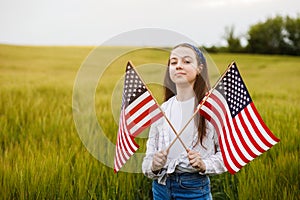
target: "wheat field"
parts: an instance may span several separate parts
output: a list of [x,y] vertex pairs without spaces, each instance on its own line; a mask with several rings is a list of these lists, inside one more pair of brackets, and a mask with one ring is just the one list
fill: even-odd
[[[83,142],[74,122],[74,85],[80,68],[94,47],[48,47],[0,45],[0,199],[151,199],[151,181],[142,174],[122,172],[115,174],[112,168],[104,164],[95,157]],[[231,61],[235,60],[256,106],[262,117],[270,129],[281,141],[264,154],[255,159],[234,176],[227,173],[211,177],[213,198],[219,199],[300,199],[299,184],[300,105],[300,57],[239,54],[221,54],[209,54],[221,73]],[[124,72],[126,62],[129,58],[136,66],[146,63],[165,63],[168,55],[165,51],[160,53],[149,49],[133,52],[122,56],[112,63],[98,83],[95,93],[95,108],[97,120],[91,121],[87,117],[85,122],[93,132],[93,124],[99,123],[110,141],[115,144],[118,125],[115,119],[122,99],[111,100],[114,83],[119,80]],[[118,51],[121,47],[98,47],[108,54]],[[138,152],[144,153],[146,138],[138,138],[137,141],[141,146]],[[157,99],[161,102],[160,88],[153,86],[153,90]],[[111,111],[113,102],[117,105],[115,111]],[[139,168],[141,163],[133,163],[134,159],[131,163]],[[114,158],[110,155],[106,155],[108,160]]]

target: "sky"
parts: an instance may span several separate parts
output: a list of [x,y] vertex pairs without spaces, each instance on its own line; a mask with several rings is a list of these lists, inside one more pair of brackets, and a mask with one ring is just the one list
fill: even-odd
[[[223,38],[225,34],[225,27],[234,27],[236,36],[245,36],[250,26],[264,21],[269,17],[273,17],[277,15],[296,17],[300,14],[300,0],[150,0],[61,0],[0,0],[0,43],[6,44],[29,45],[75,45],[79,46],[100,45],[118,36],[128,33],[133,33],[137,30],[146,30],[152,29],[165,31],[165,36],[159,36],[159,32],[150,36],[157,39],[151,43],[159,43],[163,45],[167,44],[168,34],[173,33],[185,36],[198,44],[207,46],[216,45],[218,46],[226,44]],[[129,44],[135,42],[128,40]]]

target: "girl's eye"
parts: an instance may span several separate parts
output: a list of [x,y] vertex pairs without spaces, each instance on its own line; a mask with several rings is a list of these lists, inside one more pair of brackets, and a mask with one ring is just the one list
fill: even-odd
[[172,65],[176,65],[178,63],[175,61],[169,63]]
[[184,63],[189,64],[192,62],[188,60],[185,60]]

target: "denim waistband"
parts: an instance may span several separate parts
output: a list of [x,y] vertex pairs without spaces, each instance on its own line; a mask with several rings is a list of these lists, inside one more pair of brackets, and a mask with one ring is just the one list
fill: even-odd
[[207,175],[202,175],[197,172],[195,173],[191,173],[185,172],[183,173],[175,173],[169,174],[168,173],[167,178],[172,180],[176,180],[184,178],[184,179],[195,178],[204,179],[208,178]]

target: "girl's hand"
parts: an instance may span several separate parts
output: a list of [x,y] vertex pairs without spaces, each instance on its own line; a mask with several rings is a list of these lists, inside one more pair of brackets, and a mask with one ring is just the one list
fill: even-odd
[[156,153],[155,153],[153,157],[152,165],[151,169],[153,172],[157,172],[163,168],[167,160],[167,151],[160,151]]
[[200,153],[192,150],[189,150],[188,152],[188,156],[190,163],[192,166],[193,167],[199,170],[200,172],[204,173],[206,171],[206,167],[204,163],[201,158]]

